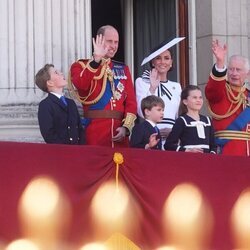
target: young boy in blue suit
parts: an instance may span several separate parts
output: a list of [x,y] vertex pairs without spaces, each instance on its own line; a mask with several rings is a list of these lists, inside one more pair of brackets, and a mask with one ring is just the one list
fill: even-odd
[[84,132],[77,107],[74,101],[68,98],[64,97],[63,90],[67,83],[63,74],[59,71],[55,69],[53,64],[46,64],[43,68],[39,70],[35,77],[35,82],[38,87],[43,91],[48,93],[48,95],[45,99],[40,102],[38,112],[38,118],[40,130],[43,137],[46,143],[63,144],[84,144]]
[[141,108],[143,115],[145,119],[143,122],[135,125],[132,131],[132,134],[130,140],[130,147],[149,149],[156,149],[161,150],[162,148],[161,138],[160,135],[159,130],[156,125],[159,122],[163,119],[165,105],[163,100],[159,97],[154,95],[152,95],[145,97],[141,102]]

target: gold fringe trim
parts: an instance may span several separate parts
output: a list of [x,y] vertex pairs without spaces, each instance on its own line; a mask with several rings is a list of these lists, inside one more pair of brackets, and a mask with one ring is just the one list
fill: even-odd
[[212,72],[211,71],[210,76],[211,78],[216,81],[222,81],[226,79],[226,75],[221,77],[218,77],[214,76]]
[[135,114],[131,113],[127,113],[127,114],[124,121],[123,126],[124,127],[126,127],[129,131],[131,135],[132,129],[134,126],[136,118],[137,118]]
[[250,133],[243,131],[226,130],[222,130],[215,132],[215,137],[221,139],[227,139],[244,140],[250,140]]
[[[228,99],[231,103],[231,104],[226,113],[221,115],[217,114],[213,112],[210,105],[208,101],[207,102],[208,111],[213,118],[217,120],[221,120],[225,118],[227,118],[234,114],[241,106],[241,104],[244,109],[246,107],[247,101],[246,97],[244,93],[246,88],[244,87],[241,88],[237,96],[236,97],[232,91],[232,88],[228,82],[226,84],[226,91]],[[236,106],[232,109],[233,104],[236,104]]]
[[[74,85],[71,80],[71,74],[69,71],[68,78],[68,86],[71,96],[84,105],[89,105],[97,103],[100,100],[104,93],[106,88],[107,82],[107,80],[108,76],[111,80],[110,73],[110,69],[108,64],[110,63],[110,59],[107,60],[103,59],[101,63],[102,67],[100,74],[98,76],[94,76],[93,81],[92,79],[91,84],[89,92],[87,96],[80,96],[78,91]],[[90,101],[86,100],[94,93],[97,85],[97,81],[101,79],[102,78],[103,78],[103,82],[101,91],[95,99]],[[81,74],[81,76],[86,68],[92,72],[94,73],[98,71],[94,69],[88,64],[92,61],[90,60],[89,60],[86,65],[81,61],[77,62],[82,66],[83,70]]]

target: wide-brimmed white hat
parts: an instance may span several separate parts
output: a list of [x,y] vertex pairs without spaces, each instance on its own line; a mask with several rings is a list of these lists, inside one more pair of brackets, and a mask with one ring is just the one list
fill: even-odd
[[168,42],[158,49],[150,54],[150,55],[145,58],[144,59],[141,64],[141,66],[142,66],[153,59],[157,56],[161,54],[163,52],[175,45],[184,39],[186,38],[184,37],[178,37],[173,39],[169,42]]

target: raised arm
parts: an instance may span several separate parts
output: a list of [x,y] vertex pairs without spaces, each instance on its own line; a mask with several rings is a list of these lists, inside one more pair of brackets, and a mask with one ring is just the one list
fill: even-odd
[[214,55],[216,59],[216,67],[220,69],[223,69],[225,65],[225,59],[227,52],[227,46],[226,44],[222,45],[221,45],[217,39],[212,42],[212,50]]

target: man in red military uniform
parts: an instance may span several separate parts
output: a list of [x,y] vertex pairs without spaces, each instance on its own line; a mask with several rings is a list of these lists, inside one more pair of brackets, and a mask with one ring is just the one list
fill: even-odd
[[94,50],[93,55],[93,59],[89,60],[80,60],[72,64],[70,71],[71,75],[71,81],[78,91],[78,99],[82,102],[84,113],[84,124],[86,128],[86,141],[88,145],[98,145],[116,147],[128,147],[128,137],[130,134],[136,118],[136,101],[133,84],[128,66],[122,63],[111,60],[115,55],[118,49],[119,37],[117,30],[109,25],[98,28],[96,39],[93,38],[93,44]]
[[225,66],[225,58],[227,51],[226,45],[222,46],[219,44],[218,40],[214,40],[212,46],[212,50],[217,62],[214,65],[205,89],[205,94],[209,105],[208,107],[212,116],[216,139],[217,144],[220,149],[222,154],[229,155],[234,155],[249,156],[250,150],[249,148],[250,144],[250,109],[249,104],[250,92],[247,88],[245,82],[247,78],[249,70],[249,62],[247,58],[237,55],[232,56],[230,57],[227,70]]

